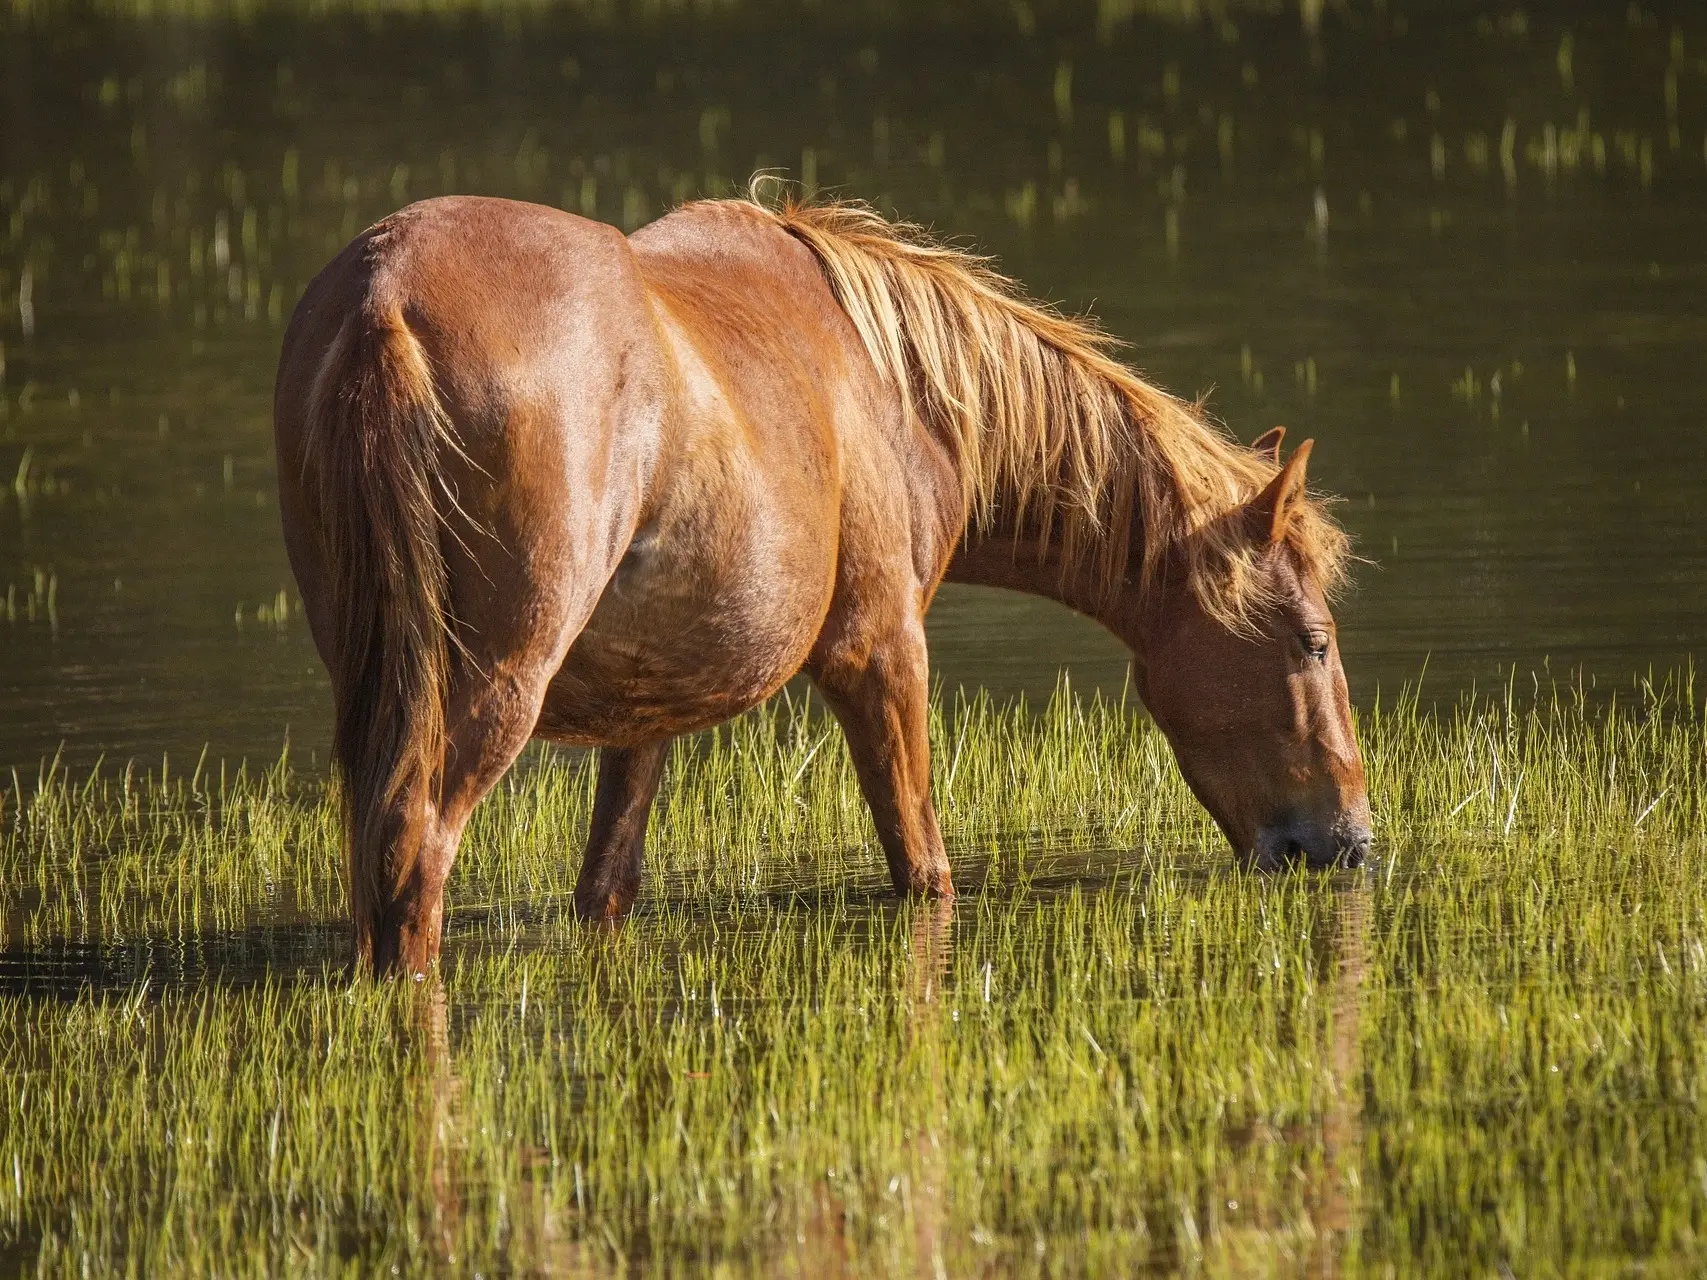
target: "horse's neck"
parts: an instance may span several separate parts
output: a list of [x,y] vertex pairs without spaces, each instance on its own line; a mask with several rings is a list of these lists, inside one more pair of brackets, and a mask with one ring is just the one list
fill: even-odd
[[1083,570],[1064,572],[1062,559],[1054,547],[1041,551],[1039,536],[998,526],[986,532],[970,531],[950,562],[945,577],[947,581],[1015,590],[1053,600],[1107,625],[1113,620],[1104,616],[1104,601]]
[[[996,494],[986,527],[968,526],[945,574],[945,580],[1015,590],[1057,601],[1121,634],[1129,632],[1132,619],[1111,615],[1132,601],[1127,593],[1117,593],[1123,600],[1115,604],[1097,566],[1100,548],[1082,546],[1072,567],[1063,562],[1060,535],[1046,539],[1034,520],[1024,513],[1038,506],[1008,491]],[[1131,539],[1139,526],[1122,521],[1117,528],[1105,528],[1102,536]],[[1125,561],[1135,570],[1142,556],[1134,545]],[[1053,486],[1059,491],[1072,487],[1059,476]],[[1042,519],[1055,520],[1057,516],[1045,514]]]

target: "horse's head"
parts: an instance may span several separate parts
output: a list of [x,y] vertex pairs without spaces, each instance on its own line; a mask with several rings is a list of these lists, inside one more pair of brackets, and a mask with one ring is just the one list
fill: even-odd
[[[1305,471],[1311,443],[1306,441],[1259,495],[1226,516],[1217,537],[1245,541],[1238,558],[1249,604],[1238,618],[1210,608],[1192,586],[1190,568],[1163,564],[1146,604],[1131,619],[1136,682],[1147,708],[1172,745],[1185,779],[1236,848],[1260,868],[1275,869],[1298,857],[1314,867],[1361,864],[1372,846],[1364,768],[1354,732],[1334,622],[1323,589],[1298,548],[1292,521],[1305,518]],[[1252,447],[1279,460],[1279,428]]]

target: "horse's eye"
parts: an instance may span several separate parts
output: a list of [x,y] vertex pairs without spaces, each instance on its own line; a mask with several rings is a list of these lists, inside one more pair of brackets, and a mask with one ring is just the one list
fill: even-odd
[[1322,631],[1313,630],[1301,634],[1300,640],[1308,656],[1318,662],[1324,662],[1327,655],[1330,643],[1330,638],[1327,633]]

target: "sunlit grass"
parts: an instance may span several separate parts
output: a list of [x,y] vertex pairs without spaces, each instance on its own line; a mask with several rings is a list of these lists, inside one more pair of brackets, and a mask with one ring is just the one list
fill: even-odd
[[1707,1011],[1703,721],[1692,688],[1676,681],[1613,700],[1511,693],[1434,715],[1405,700],[1362,717],[1383,859],[1365,874],[1258,876],[1237,870],[1179,779],[1163,740],[1127,707],[1065,694],[1037,715],[980,701],[939,712],[935,725],[938,798],[964,896],[954,909],[892,902],[839,733],[801,706],[774,705],[676,753],[654,827],[649,884],[636,919],[615,934],[576,925],[567,907],[592,787],[587,761],[553,753],[516,772],[480,812],[459,865],[443,982],[352,985],[343,974],[335,819],[324,791],[288,771],[49,774],[9,796],[0,863],[8,937],[0,1034],[0,1257],[47,1272],[371,1273],[389,1265],[446,1272],[688,1271],[718,1261],[738,1272],[961,1274],[1200,1266],[1209,1271],[1581,1269],[1639,1256],[1686,1271],[1705,1223],[1702,1020]]

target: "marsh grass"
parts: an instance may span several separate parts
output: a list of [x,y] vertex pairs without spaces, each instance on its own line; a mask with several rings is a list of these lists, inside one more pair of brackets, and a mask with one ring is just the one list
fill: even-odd
[[1255,876],[1232,867],[1155,731],[1120,703],[1061,694],[1043,711],[962,701],[935,716],[936,793],[964,897],[952,908],[892,901],[839,733],[801,704],[782,701],[676,751],[653,829],[649,886],[636,919],[616,933],[579,927],[567,907],[592,791],[588,760],[551,752],[515,772],[479,812],[460,865],[442,982],[373,985],[344,976],[334,813],[326,790],[280,763],[259,773],[101,771],[79,780],[52,768],[8,796],[0,868],[7,939],[0,976],[0,1265],[45,1273],[373,1274],[392,1266],[453,1274],[731,1271],[820,1275],[1069,1273],[1143,1265],[1220,1273],[1415,1270],[1693,1269],[1707,1215],[1701,1024],[1707,1009],[1703,715],[1686,676],[1609,700],[1533,688],[1430,713],[1408,698],[1362,717],[1383,858],[1364,874]]

